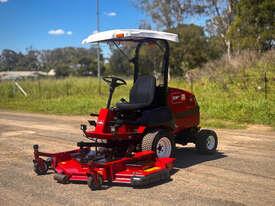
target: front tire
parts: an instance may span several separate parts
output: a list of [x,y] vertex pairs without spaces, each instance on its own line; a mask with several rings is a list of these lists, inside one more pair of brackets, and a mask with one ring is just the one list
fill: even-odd
[[218,140],[217,135],[214,131],[210,130],[203,129],[198,132],[196,136],[196,149],[197,149],[199,153],[206,154],[212,154],[216,152],[216,149],[218,144]]
[[175,155],[175,142],[173,137],[171,133],[167,130],[159,130],[151,132],[150,132],[145,135],[142,140],[142,146],[141,144],[142,151],[150,150],[154,151],[156,155],[158,158],[165,157],[174,157]]

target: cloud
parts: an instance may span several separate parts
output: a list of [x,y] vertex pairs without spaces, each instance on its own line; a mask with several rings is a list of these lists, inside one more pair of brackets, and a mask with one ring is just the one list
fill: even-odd
[[8,0],[0,0],[0,3],[4,3],[8,2]]
[[55,29],[57,30],[52,30],[48,31],[48,34],[53,35],[64,35],[65,33],[63,29]]
[[118,15],[117,14],[116,12],[106,12],[104,14],[107,16],[113,17]]
[[73,34],[72,31],[67,31],[67,32],[62,29],[55,29],[57,30],[52,30],[48,31],[48,34],[51,35],[59,36],[62,35],[72,35]]

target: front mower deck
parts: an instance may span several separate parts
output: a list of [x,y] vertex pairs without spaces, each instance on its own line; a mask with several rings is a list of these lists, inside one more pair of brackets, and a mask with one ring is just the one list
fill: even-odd
[[[61,183],[67,183],[75,181],[87,181],[89,185],[94,183],[95,187],[88,185],[93,189],[99,189],[103,183],[120,183],[129,184],[135,187],[140,187],[161,181],[167,180],[171,177],[169,173],[173,166],[174,158],[156,158],[154,152],[150,151],[146,151],[133,153],[130,157],[125,157],[112,160],[107,160],[102,156],[96,156],[95,152],[89,148],[83,148],[60,153],[46,153],[38,151],[38,146],[34,145],[34,155],[35,171],[40,171],[36,174],[46,174],[48,169],[51,169],[55,171],[54,179]],[[41,158],[42,156],[52,158],[49,160],[45,160]],[[86,157],[91,153],[95,155],[92,158]]]

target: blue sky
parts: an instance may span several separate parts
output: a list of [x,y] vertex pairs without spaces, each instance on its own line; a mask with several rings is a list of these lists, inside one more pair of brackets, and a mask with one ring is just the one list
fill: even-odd
[[[0,50],[7,48],[24,52],[26,48],[31,47],[35,49],[50,49],[60,47],[70,46],[81,47],[81,41],[96,30],[96,0],[0,0]],[[137,28],[141,20],[145,19],[150,22],[150,18],[141,11],[134,7],[131,0],[100,0],[100,30],[104,30],[122,28]],[[196,22],[200,21],[197,18]]]

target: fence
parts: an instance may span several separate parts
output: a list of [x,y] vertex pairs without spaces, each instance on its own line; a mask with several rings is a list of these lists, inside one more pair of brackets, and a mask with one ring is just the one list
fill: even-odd
[[[275,77],[270,74],[269,75],[266,71],[260,75],[259,74],[255,75],[251,74],[241,75],[240,74],[236,75],[228,75],[224,78],[223,76],[215,77],[210,77],[209,79],[212,84],[215,84],[221,87],[224,92],[230,92],[232,88],[233,89],[238,89],[244,91],[253,91],[259,94],[264,94],[264,98],[267,99],[271,96],[273,97],[275,94]],[[201,86],[197,83],[201,81],[191,79],[193,78],[188,78],[189,88],[192,93],[195,92],[194,87]],[[240,88],[236,88],[237,85]]]

